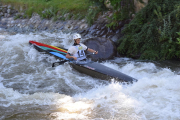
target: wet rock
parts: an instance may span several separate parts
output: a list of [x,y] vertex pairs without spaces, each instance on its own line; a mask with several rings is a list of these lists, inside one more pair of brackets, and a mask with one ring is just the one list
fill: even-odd
[[7,22],[2,22],[3,27],[4,26],[7,25]]
[[98,36],[102,36],[106,35],[107,31],[107,29],[103,30],[101,30],[101,31],[98,35]]
[[32,30],[34,28],[33,24],[30,24],[29,26]]
[[88,26],[88,24],[83,23],[85,24],[80,25],[80,29],[86,29]]
[[8,9],[7,12],[9,14],[11,14],[11,9]]
[[76,30],[80,27],[78,26],[76,26],[75,25],[74,30]]
[[7,26],[0,25],[0,29],[1,28],[7,29]]
[[116,35],[115,35],[111,38],[113,42],[117,43],[118,37],[117,33]]
[[116,56],[117,50],[115,44],[109,39],[108,38],[96,37],[97,38],[92,38],[88,39],[83,43],[88,46],[88,48],[94,49],[94,50],[98,51],[98,54],[95,55],[91,55],[89,56],[91,59],[97,61],[95,60],[100,60],[100,61],[102,60],[113,59],[114,56]]
[[96,30],[92,29],[94,30],[90,30],[90,34],[93,35],[95,34]]
[[58,29],[62,30],[64,27],[65,26],[62,26]]
[[100,31],[96,31],[96,35],[97,35],[102,31],[98,30]]
[[92,25],[89,30],[90,31],[91,31],[97,28],[97,25],[95,24],[96,25]]
[[7,11],[7,7],[4,7],[2,10],[3,13],[6,13]]
[[81,34],[85,32],[85,30],[82,30],[79,32],[77,32]]
[[63,25],[65,25],[69,22],[65,21],[64,20]]
[[107,28],[104,24],[101,28],[101,30],[103,30],[107,29]]
[[69,24],[66,24],[64,28],[66,29],[64,30],[72,30],[73,29],[73,25]]

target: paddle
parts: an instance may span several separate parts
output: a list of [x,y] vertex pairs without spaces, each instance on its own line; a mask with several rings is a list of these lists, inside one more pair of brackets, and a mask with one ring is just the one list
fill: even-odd
[[[52,64],[52,68],[53,67],[64,64],[66,62],[71,60],[65,60],[63,61],[55,62]],[[59,63],[58,64],[58,65],[55,64]]]
[[[72,58],[70,59],[57,62],[55,62],[52,64],[52,68],[53,67],[64,64],[65,62],[74,61],[74,59]],[[94,55],[96,53],[89,53],[91,54],[87,54],[86,56],[90,55]],[[56,65],[57,64],[59,65]]]

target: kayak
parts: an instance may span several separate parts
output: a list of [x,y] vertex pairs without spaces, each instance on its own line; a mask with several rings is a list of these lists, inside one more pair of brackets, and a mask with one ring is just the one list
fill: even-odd
[[57,59],[62,60],[69,61],[69,63],[73,68],[81,73],[83,73],[93,77],[105,80],[111,80],[113,78],[118,81],[121,82],[125,82],[132,83],[137,81],[137,79],[133,78],[132,77],[118,71],[108,67],[100,63],[88,60],[84,61],[80,61],[70,60],[69,59],[65,57],[67,53],[67,49],[50,45],[49,45],[42,43],[34,41],[29,41],[29,44],[34,47],[34,48],[40,52],[45,52],[43,53],[48,54],[53,56]]

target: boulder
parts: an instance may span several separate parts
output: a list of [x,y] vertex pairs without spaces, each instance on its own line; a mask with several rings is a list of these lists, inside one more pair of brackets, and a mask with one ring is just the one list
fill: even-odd
[[135,10],[136,14],[138,12],[148,4],[148,0],[142,0],[144,3],[139,2],[138,0],[134,0]]
[[[116,47],[113,41],[107,38],[97,37],[95,38],[91,38],[84,41],[86,42],[83,42],[87,47],[95,50],[98,51],[98,54],[94,55],[89,55],[88,58],[90,57],[91,59],[95,61],[99,60],[100,61],[102,60],[113,59],[114,55],[115,57],[117,53],[117,51]],[[88,51],[87,55],[89,53]]]

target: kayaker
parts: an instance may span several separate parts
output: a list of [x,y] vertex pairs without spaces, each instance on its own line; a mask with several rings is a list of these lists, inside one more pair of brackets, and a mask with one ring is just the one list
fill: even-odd
[[75,60],[85,60],[86,58],[85,52],[83,51],[88,51],[95,54],[98,54],[98,51],[96,51],[87,47],[87,46],[81,43],[80,44],[81,36],[80,34],[76,34],[74,35],[73,36],[74,44],[69,48],[67,54],[66,53],[66,58],[71,59],[69,58],[73,58]]

